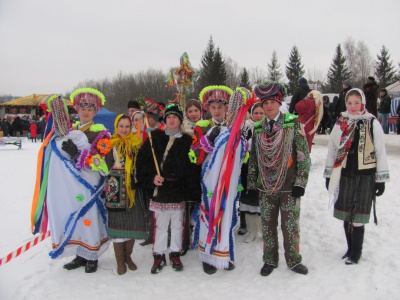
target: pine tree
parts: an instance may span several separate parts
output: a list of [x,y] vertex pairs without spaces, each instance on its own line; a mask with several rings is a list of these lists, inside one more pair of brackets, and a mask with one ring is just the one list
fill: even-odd
[[211,74],[210,83],[212,85],[226,85],[227,75],[227,73],[225,67],[225,63],[222,57],[222,55],[219,49],[220,48],[217,48],[214,54],[211,71],[212,70]]
[[330,92],[337,93],[342,92],[342,84],[344,80],[351,79],[351,73],[348,68],[346,64],[346,59],[341,48],[340,43],[336,48],[336,52],[330,67],[328,71],[327,79],[327,86]]
[[211,35],[207,47],[201,59],[201,73],[200,78],[198,82],[198,90],[200,91],[205,87],[211,84],[212,80],[213,80],[212,75],[213,70],[212,69],[215,52],[214,43]]
[[289,58],[288,63],[285,70],[286,76],[289,80],[288,85],[288,92],[289,94],[293,94],[293,92],[297,85],[298,81],[299,78],[303,76],[304,72],[304,65],[301,64],[301,56],[296,46],[293,46]]
[[281,71],[280,70],[280,65],[278,62],[277,54],[275,50],[274,50],[272,54],[271,63],[268,64],[268,73],[267,77],[269,81],[279,82],[281,79],[283,75]]
[[246,69],[247,68],[243,68],[243,71],[240,76],[240,81],[239,85],[240,87],[244,87],[250,90],[251,90],[249,78],[249,75]]
[[389,52],[384,45],[381,50],[380,55],[377,55],[377,59],[375,67],[375,73],[378,78],[381,87],[385,87],[389,85],[395,81],[395,71],[392,60],[391,62]]

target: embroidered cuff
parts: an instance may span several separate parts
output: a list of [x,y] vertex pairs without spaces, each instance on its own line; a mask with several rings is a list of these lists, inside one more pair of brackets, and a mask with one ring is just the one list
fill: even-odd
[[323,177],[326,178],[331,176],[333,168],[329,166],[326,166],[324,170],[324,174]]
[[375,175],[375,178],[376,182],[386,182],[390,181],[389,171],[387,170],[383,171],[377,171]]

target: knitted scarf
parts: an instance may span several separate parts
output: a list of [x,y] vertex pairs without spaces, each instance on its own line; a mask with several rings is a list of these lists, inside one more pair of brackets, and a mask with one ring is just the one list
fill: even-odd
[[139,137],[130,132],[124,137],[121,137],[118,133],[117,127],[120,119],[123,115],[122,114],[117,116],[114,123],[114,133],[111,137],[110,144],[111,142],[111,147],[116,149],[118,158],[124,158],[126,179],[126,191],[129,198],[129,209],[134,205],[135,195],[135,191],[131,187],[131,179],[134,173],[136,165],[136,160],[139,149],[141,145],[141,141]]

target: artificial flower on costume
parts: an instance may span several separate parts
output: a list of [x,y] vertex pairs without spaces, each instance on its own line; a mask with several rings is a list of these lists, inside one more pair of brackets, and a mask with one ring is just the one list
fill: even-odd
[[89,227],[91,224],[92,223],[91,220],[87,219],[86,218],[83,222],[85,226]]
[[110,140],[105,138],[101,139],[97,142],[97,148],[98,148],[100,153],[104,155],[105,155],[110,151],[111,147]]
[[109,172],[107,164],[105,162],[99,154],[94,154],[96,155],[91,155],[86,158],[85,162],[90,166],[92,170],[97,171],[104,171],[102,172],[107,173]]

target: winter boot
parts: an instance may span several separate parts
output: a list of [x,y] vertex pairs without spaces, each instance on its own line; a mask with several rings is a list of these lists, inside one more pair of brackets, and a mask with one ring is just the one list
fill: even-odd
[[135,239],[131,239],[125,242],[124,241],[125,251],[125,262],[130,270],[133,271],[137,270],[137,268],[136,264],[132,261],[131,257],[131,253],[132,254],[135,241]]
[[240,222],[240,226],[238,232],[239,235],[243,235],[247,233],[246,219],[245,218],[246,213],[244,212],[240,212],[239,215]]
[[215,273],[216,273],[217,270],[216,267],[213,266],[207,263],[203,262],[203,269],[206,274],[211,275]]
[[179,271],[183,270],[183,265],[180,259],[180,253],[178,252],[172,252],[169,254],[170,262],[172,263],[172,267],[174,271]]
[[86,266],[87,262],[87,260],[82,257],[78,256],[76,256],[72,261],[68,263],[63,266],[64,269],[71,270],[84,266]]
[[348,258],[350,255],[352,248],[352,237],[351,228],[349,228],[349,222],[345,221],[344,222],[344,229],[347,243],[348,247],[347,251],[342,257],[342,259]]
[[149,228],[149,233],[147,238],[139,245],[144,246],[148,245],[153,244],[153,239],[154,223],[154,219],[151,217],[149,220],[148,224]]
[[118,243],[113,243],[114,247],[115,256],[117,264],[117,271],[118,275],[122,275],[126,273],[127,272],[127,268],[125,262],[125,254],[126,256],[125,249],[125,244],[124,242],[120,242]]
[[88,260],[85,267],[85,273],[93,273],[97,271],[98,264],[98,260]]
[[357,264],[360,258],[361,258],[363,245],[364,235],[364,226],[359,226],[361,227],[353,227],[352,240],[352,250],[349,257],[347,259],[345,263],[348,265]]
[[154,263],[151,269],[151,273],[153,274],[157,274],[157,273],[161,272],[162,268],[166,265],[166,261],[165,254],[153,254],[154,259]]
[[246,220],[248,235],[245,240],[245,243],[253,242],[256,238],[259,230],[258,224],[258,220],[256,220],[260,217],[256,214],[246,214]]

